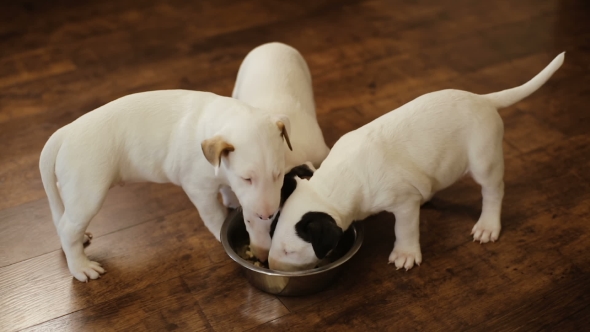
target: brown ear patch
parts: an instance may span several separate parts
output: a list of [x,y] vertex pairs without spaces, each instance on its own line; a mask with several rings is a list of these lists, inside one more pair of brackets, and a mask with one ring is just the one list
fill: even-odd
[[290,150],[293,151],[290,141],[287,131],[283,122],[279,121],[277,121],[276,124],[280,131],[281,131],[281,135],[285,140]]
[[220,167],[222,156],[226,155],[230,152],[235,150],[234,146],[230,144],[223,140],[223,138],[219,136],[215,136],[215,137],[205,140],[201,143],[201,147],[204,155],[209,162],[211,164],[216,167]]

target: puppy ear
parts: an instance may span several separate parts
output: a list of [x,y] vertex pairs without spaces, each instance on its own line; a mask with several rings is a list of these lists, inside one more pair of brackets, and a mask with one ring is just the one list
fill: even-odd
[[283,185],[281,189],[280,205],[283,206],[285,202],[292,193],[293,193],[297,186],[296,176],[294,175],[290,176],[288,173],[286,176],[285,174]]
[[315,169],[309,168],[311,167],[307,164],[302,164],[291,169],[284,177],[291,176],[293,177],[296,176],[303,179],[307,179],[312,177],[314,173]]
[[288,117],[284,115],[278,115],[274,117],[274,119],[275,123],[281,133],[281,135],[285,140],[290,150],[293,151],[289,137],[290,129],[291,129],[290,125],[290,121]]
[[282,206],[291,194],[293,193],[297,186],[298,181],[301,178],[308,178],[312,176],[313,172],[307,165],[303,164],[304,165],[297,166],[292,169],[284,176],[284,180],[283,185],[281,189],[281,201],[280,205]]
[[202,151],[205,157],[211,165],[213,165],[215,169],[215,176],[217,176],[219,168],[221,164],[221,159],[223,156],[227,156],[230,152],[235,151],[234,146],[228,143],[220,136],[214,136],[214,137],[203,141],[201,144]]
[[333,217],[326,213],[322,212],[307,212],[295,226],[296,231],[298,236],[305,241],[311,243],[317,258],[322,259],[332,250],[336,247],[343,233],[342,229],[337,225]]

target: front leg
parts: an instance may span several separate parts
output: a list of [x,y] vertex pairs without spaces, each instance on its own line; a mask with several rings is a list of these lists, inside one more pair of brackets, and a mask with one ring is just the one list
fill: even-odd
[[221,202],[220,203],[217,197],[220,188],[205,188],[183,187],[189,198],[198,210],[199,214],[205,225],[218,241],[220,241],[221,228],[227,216],[228,212]]
[[224,206],[233,209],[240,207],[240,204],[238,198],[229,186],[222,186],[220,190],[221,196],[222,194],[222,199]]
[[394,248],[389,257],[389,264],[394,263],[397,269],[404,268],[408,270],[414,266],[414,263],[418,265],[422,262],[422,258],[419,240],[419,221],[420,201],[409,201],[389,212],[394,213],[396,218],[395,225],[395,234],[396,238]]

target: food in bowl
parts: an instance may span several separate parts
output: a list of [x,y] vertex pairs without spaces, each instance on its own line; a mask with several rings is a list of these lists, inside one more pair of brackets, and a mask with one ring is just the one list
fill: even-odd
[[269,269],[268,262],[262,262],[257,259],[252,252],[249,244],[244,244],[246,245],[240,246],[236,252],[241,258],[254,265],[258,267],[263,267]]
[[[255,266],[267,269],[269,269],[268,262],[262,262],[255,257],[250,248],[250,244],[244,244],[237,249],[236,252],[241,258]],[[319,268],[327,265],[337,260],[346,254],[348,247],[339,243],[335,249],[328,253],[325,258],[321,260],[314,268]]]

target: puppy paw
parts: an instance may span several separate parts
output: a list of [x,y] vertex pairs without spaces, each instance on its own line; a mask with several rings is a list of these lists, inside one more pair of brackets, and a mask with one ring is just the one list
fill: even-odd
[[395,246],[389,257],[389,264],[395,264],[396,269],[405,268],[406,271],[412,268],[415,264],[419,266],[422,261],[422,257],[420,248],[398,248],[398,246]]
[[83,242],[84,245],[89,245],[90,243],[90,241],[93,237],[93,235],[89,232],[85,232]]
[[480,220],[475,224],[470,234],[473,235],[473,241],[479,241],[480,243],[484,243],[493,242],[497,241],[500,233],[501,227],[500,222],[487,222]]
[[80,263],[74,264],[70,267],[70,271],[74,277],[78,280],[82,282],[88,282],[89,279],[96,279],[100,278],[100,275],[105,273],[106,271],[102,268],[100,263],[88,260]]

